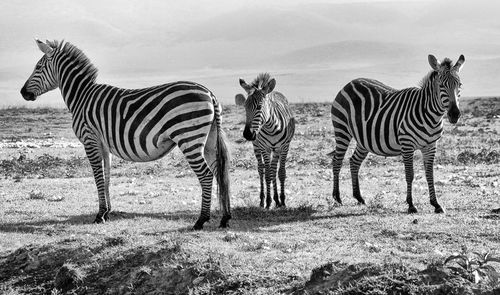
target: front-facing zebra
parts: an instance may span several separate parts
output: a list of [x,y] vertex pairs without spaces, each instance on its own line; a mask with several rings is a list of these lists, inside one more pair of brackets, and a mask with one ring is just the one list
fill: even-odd
[[65,102],[73,118],[73,130],[83,145],[92,168],[98,192],[99,210],[94,222],[99,223],[106,221],[111,208],[109,192],[110,168],[110,153],[126,160],[141,162],[157,160],[169,153],[176,145],[180,148],[200,182],[202,190],[202,200],[201,213],[193,229],[201,229],[210,216],[210,206],[213,180],[214,175],[219,185],[219,200],[223,215],[220,223],[220,227],[226,227],[230,218],[229,187],[229,165],[228,152],[221,127],[221,108],[215,96],[204,86],[191,82],[176,82],[143,89],[132,90],[96,83],[97,70],[81,50],[69,43],[55,41],[44,43],[37,40],[38,47],[44,54],[20,92],[25,99],[32,101],[44,93],[59,87]]
[[352,179],[353,195],[360,203],[364,204],[364,200],[361,196],[358,177],[360,165],[369,152],[383,156],[395,156],[402,155],[406,173],[408,213],[413,213],[417,212],[412,200],[413,162],[414,150],[422,150],[425,173],[429,190],[430,202],[435,208],[436,214],[445,212],[436,199],[433,176],[433,164],[436,151],[436,143],[441,137],[443,130],[443,117],[446,112],[449,122],[453,124],[457,122],[460,116],[459,104],[458,99],[460,95],[461,84],[458,74],[465,60],[462,54],[454,66],[448,57],[441,63],[431,54],[428,58],[432,71],[421,81],[421,87],[416,87],[396,90],[375,80],[369,79],[356,79],[347,84],[337,95],[333,103],[331,110],[336,142],[336,146],[333,155],[333,198],[341,204],[339,189],[339,174],[344,156],[352,137],[357,143],[355,150],[350,160],[350,166]]
[[[241,86],[247,93],[248,99],[241,94],[236,95],[235,100],[236,104],[244,107],[246,111],[246,122],[243,134],[245,139],[252,141],[257,162],[261,188],[260,193],[260,206],[264,208],[264,200],[266,197],[266,208],[269,208],[272,202],[271,197],[271,183],[273,184],[274,190],[274,200],[277,207],[285,206],[285,186],[286,172],[285,165],[290,143],[295,131],[295,121],[285,96],[279,92],[273,91],[276,84],[275,79],[271,77],[267,72],[259,75],[251,84],[247,84],[243,79],[238,80]],[[278,176],[281,186],[281,191],[279,197],[277,188],[276,173],[279,161],[279,167]],[[266,194],[264,194],[264,175],[266,184]]]

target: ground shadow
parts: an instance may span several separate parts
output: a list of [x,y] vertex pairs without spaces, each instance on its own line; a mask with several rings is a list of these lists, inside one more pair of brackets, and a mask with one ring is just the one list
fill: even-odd
[[[265,209],[258,207],[236,207],[232,209],[232,218],[229,222],[230,230],[235,231],[259,231],[263,228],[280,224],[299,222],[322,219],[330,219],[345,218],[355,216],[359,216],[367,214],[366,210],[362,210],[353,212],[346,212],[342,210],[319,211],[312,206],[301,206],[297,207],[269,209]],[[60,231],[64,231],[65,226],[91,224],[96,216],[93,212],[88,214],[72,215],[60,215],[50,219],[27,222],[20,222],[4,223],[0,224],[0,232],[33,233],[44,233],[50,235]],[[158,232],[157,234],[172,232],[183,232],[192,230],[192,226],[199,217],[199,211],[187,211],[145,213],[114,211],[110,214],[110,222],[121,220],[125,220],[145,218],[176,221],[181,221],[182,224],[188,223],[189,225]],[[210,221],[205,224],[204,231],[215,231],[220,230],[218,226],[222,216],[220,211],[212,211]]]

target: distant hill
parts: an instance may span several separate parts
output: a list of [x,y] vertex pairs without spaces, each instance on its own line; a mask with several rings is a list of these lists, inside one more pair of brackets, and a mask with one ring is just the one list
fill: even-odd
[[[268,61],[275,64],[301,66],[335,65],[343,67],[369,66],[369,65],[393,63],[404,63],[406,59],[414,59],[421,50],[412,45],[392,42],[380,42],[374,41],[350,40],[348,41],[334,42],[292,51],[269,59]],[[418,57],[425,62],[426,55]]]

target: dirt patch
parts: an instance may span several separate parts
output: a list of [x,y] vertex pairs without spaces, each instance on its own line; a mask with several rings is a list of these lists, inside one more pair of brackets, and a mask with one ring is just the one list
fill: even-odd
[[363,263],[363,264],[348,265],[338,261],[325,264],[313,270],[310,278],[302,289],[296,291],[295,294],[337,294],[341,295],[354,294],[401,294],[399,295],[436,294],[460,295],[469,294],[500,294],[500,287],[495,289],[487,285],[474,284],[464,277],[464,274],[460,274],[442,266],[429,265],[425,270],[421,271],[407,267],[401,264],[393,264],[379,265]]
[[211,290],[214,286],[214,282],[218,282],[219,289],[226,280],[219,264],[212,259],[201,261],[192,260],[188,254],[183,250],[180,241],[167,241],[147,247],[130,248],[130,244],[122,239],[112,238],[107,239],[97,246],[81,246],[86,242],[78,240],[72,241],[67,244],[52,244],[40,247],[32,245],[23,247],[8,255],[4,260],[0,260],[0,285],[13,287],[21,293],[30,294],[48,294],[55,292],[68,292],[74,294],[187,294],[189,289],[200,290],[197,294],[206,294],[201,290],[206,289]]

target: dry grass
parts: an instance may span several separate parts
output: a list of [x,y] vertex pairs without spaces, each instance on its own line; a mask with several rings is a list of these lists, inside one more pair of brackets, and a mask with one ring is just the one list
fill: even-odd
[[[0,294],[60,294],[55,276],[64,264],[82,279],[68,292],[76,294],[141,294],[145,293],[238,294],[363,294],[369,291],[394,290],[393,294],[430,294],[434,292],[492,294],[494,286],[469,283],[461,277],[439,267],[449,255],[460,251],[465,244],[470,251],[486,252],[500,248],[500,216],[489,212],[500,205],[498,163],[500,120],[491,111],[491,100],[487,100],[483,110],[481,101],[472,100],[467,103],[471,107],[458,126],[445,126],[445,134],[439,145],[436,170],[436,187],[440,202],[447,210],[446,215],[435,215],[429,201],[420,155],[416,155],[414,191],[418,214],[406,215],[404,172],[400,159],[369,156],[360,171],[361,190],[367,202],[367,206],[358,206],[352,197],[350,176],[346,164],[341,171],[341,190],[344,206],[336,206],[331,199],[331,176],[330,159],[325,155],[335,148],[328,104],[309,104],[293,105],[299,125],[291,148],[287,184],[287,209],[264,210],[258,207],[259,186],[251,144],[241,141],[243,111],[230,106],[224,108],[224,126],[232,143],[232,189],[233,219],[228,230],[218,230],[217,200],[213,201],[212,220],[201,233],[189,230],[199,214],[201,194],[197,179],[177,150],[158,162],[136,164],[114,159],[111,186],[113,212],[111,222],[103,225],[90,224],[97,210],[96,189],[82,149],[71,133],[70,118],[65,111],[45,109],[0,109],[0,117],[6,129],[0,136],[0,200]],[[423,288],[431,271],[446,272],[432,290]],[[21,141],[38,144],[36,148],[11,146]],[[59,143],[76,143],[65,147]]]

